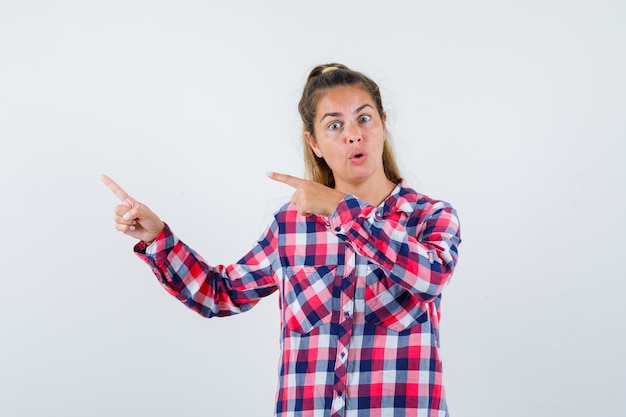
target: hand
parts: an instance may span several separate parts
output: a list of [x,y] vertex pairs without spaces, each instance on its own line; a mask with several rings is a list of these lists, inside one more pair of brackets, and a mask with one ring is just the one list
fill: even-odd
[[288,185],[296,189],[290,201],[296,206],[299,214],[306,216],[314,215],[329,216],[334,212],[339,204],[346,194],[342,192],[319,183],[280,173],[268,172],[268,177],[274,180]]
[[146,206],[140,203],[128,195],[120,186],[107,176],[102,174],[101,179],[104,184],[117,196],[121,203],[114,208],[115,215],[114,220],[116,229],[134,238],[139,239],[150,245],[163,229],[164,225],[163,221]]

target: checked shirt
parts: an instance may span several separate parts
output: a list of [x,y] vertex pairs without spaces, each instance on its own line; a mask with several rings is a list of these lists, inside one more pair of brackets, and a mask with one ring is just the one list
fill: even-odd
[[134,251],[148,263],[164,288],[191,309],[206,317],[231,315],[250,310],[261,298],[278,290],[281,314],[281,348],[275,416],[280,417],[384,417],[389,416],[448,417],[439,351],[439,329],[441,292],[450,279],[456,264],[460,242],[459,223],[455,210],[447,203],[421,195],[401,183],[379,207],[373,207],[351,195],[346,195],[331,217],[299,215],[293,205],[287,204],[276,212],[270,225],[249,252],[235,264],[212,266],[174,235],[168,225],[151,245],[137,244]]

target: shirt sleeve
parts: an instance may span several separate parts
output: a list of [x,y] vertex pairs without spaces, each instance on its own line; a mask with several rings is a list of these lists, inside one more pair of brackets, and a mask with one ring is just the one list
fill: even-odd
[[447,202],[430,200],[424,203],[416,204],[415,210],[409,214],[400,210],[382,215],[372,206],[362,204],[353,196],[347,195],[339,205],[336,211],[330,218],[331,230],[338,234],[345,234],[347,240],[354,246],[356,250],[382,269],[387,277],[395,284],[400,285],[423,302],[428,302],[439,296],[453,274],[458,258],[458,246],[461,242],[459,221],[455,210]]
[[171,294],[192,310],[206,317],[234,315],[249,310],[262,298],[272,293],[278,288],[273,275],[272,266],[276,243],[275,224],[273,222],[251,250],[236,263],[228,266],[221,265],[211,266],[198,254],[175,236],[167,224],[153,243],[148,246],[141,241],[134,248],[135,253],[148,264],[163,287]]

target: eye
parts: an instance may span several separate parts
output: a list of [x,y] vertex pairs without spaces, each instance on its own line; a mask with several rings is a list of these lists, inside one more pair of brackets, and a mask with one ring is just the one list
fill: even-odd
[[342,125],[338,122],[333,122],[328,125],[328,129],[332,131],[339,129],[341,126]]
[[358,119],[359,122],[361,123],[365,123],[371,120],[371,116],[369,115],[361,115]]

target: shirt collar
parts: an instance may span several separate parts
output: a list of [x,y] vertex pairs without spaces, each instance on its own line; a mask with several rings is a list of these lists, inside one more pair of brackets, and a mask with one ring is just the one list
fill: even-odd
[[416,191],[406,186],[405,180],[401,179],[389,196],[382,202],[377,211],[381,217],[386,217],[395,212],[403,212],[410,215],[415,211],[415,203],[418,199],[419,195]]

